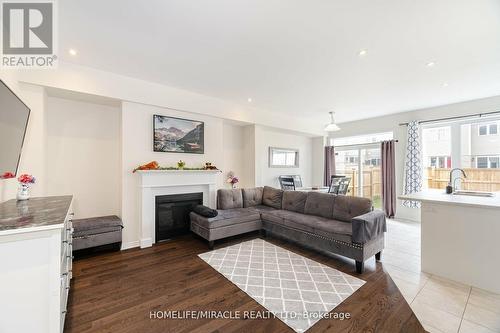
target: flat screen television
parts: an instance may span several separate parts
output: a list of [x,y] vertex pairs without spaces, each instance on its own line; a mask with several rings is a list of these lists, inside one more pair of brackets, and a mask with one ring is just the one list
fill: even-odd
[[27,126],[30,114],[30,110],[14,92],[0,79],[0,178],[8,178],[16,176]]

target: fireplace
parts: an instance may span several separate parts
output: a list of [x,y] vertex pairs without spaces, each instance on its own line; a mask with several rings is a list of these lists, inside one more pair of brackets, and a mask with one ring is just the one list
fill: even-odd
[[203,203],[203,193],[189,193],[187,194],[183,194],[163,195],[155,197],[156,216],[155,221],[155,241],[158,242],[170,239],[176,236],[188,233],[190,228],[190,221],[189,214],[195,206]]

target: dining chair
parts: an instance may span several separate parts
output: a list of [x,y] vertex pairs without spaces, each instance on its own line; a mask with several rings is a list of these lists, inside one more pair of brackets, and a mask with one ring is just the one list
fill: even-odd
[[336,175],[332,175],[331,178],[331,183],[328,192],[329,193],[344,195],[346,195],[348,191],[349,186],[351,179],[352,178],[344,176]]
[[295,189],[295,182],[293,177],[291,176],[279,176],[279,180],[280,184],[282,190],[290,190],[294,191]]
[[302,180],[300,175],[283,175],[280,177],[292,177],[294,181],[294,184],[296,188],[300,188],[304,186],[303,185]]

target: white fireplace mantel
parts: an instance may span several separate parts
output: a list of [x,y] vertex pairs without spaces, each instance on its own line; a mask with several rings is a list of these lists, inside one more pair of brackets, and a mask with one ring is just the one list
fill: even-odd
[[140,175],[141,209],[141,219],[140,223],[141,227],[140,248],[149,247],[155,242],[155,196],[194,193],[203,192],[203,204],[212,208],[216,208],[216,195],[217,175],[221,172],[218,170],[140,170],[136,172]]

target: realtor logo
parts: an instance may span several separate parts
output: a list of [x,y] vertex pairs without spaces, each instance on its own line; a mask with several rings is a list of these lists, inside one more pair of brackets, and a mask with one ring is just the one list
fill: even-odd
[[19,68],[34,67],[38,68],[43,67],[47,67],[54,68],[55,62],[57,58],[54,51],[55,34],[54,23],[54,3],[50,1],[43,2],[2,2],[2,67],[12,67]]

